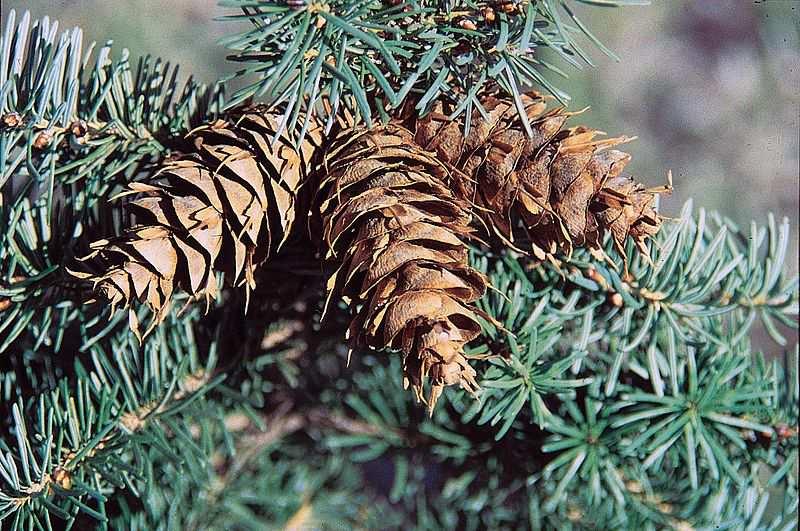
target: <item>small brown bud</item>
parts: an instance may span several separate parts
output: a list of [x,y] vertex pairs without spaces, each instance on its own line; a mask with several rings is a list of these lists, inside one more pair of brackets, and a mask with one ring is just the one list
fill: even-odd
[[615,306],[618,307],[622,307],[624,303],[622,296],[618,293],[613,293],[609,298],[610,303]]
[[675,511],[674,510],[674,506],[671,504],[666,502],[662,502],[657,505],[657,506],[659,510],[663,513],[670,514]]
[[0,298],[0,312],[7,310],[11,305],[11,300],[7,298]]
[[639,481],[635,480],[628,480],[625,484],[626,489],[630,492],[636,494],[641,494],[644,490],[642,485]]
[[482,14],[485,21],[485,22],[490,23],[494,22],[496,20],[496,16],[495,12],[492,8],[487,6],[482,9]]
[[72,122],[69,127],[72,134],[77,137],[82,137],[86,135],[88,131],[87,123],[83,120],[77,120]]
[[5,127],[12,128],[20,126],[22,123],[22,119],[20,115],[14,111],[10,113],[6,114],[2,117],[2,123]]
[[605,278],[593,267],[589,267],[585,272],[585,277],[591,280],[599,285],[601,289],[605,290],[609,290],[609,285]]
[[62,489],[66,490],[70,490],[72,487],[72,482],[70,472],[63,468],[59,467],[54,470],[53,479]]
[[36,136],[33,143],[33,147],[38,150],[42,150],[48,147],[53,139],[53,135],[48,131],[41,131]]
[[476,26],[475,22],[469,19],[463,19],[458,22],[460,28],[471,31],[473,31],[477,30],[477,26]]

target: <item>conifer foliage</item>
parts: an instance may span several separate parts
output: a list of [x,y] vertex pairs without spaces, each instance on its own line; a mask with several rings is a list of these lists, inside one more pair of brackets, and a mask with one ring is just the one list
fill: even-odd
[[[13,530],[90,529],[418,528],[423,529],[793,529],[797,520],[800,387],[797,344],[798,280],[785,274],[790,226],[774,219],[742,229],[722,216],[687,203],[680,213],[659,214],[657,196],[672,185],[650,188],[622,171],[631,157],[617,148],[626,141],[576,124],[551,76],[562,70],[547,57],[575,66],[592,60],[579,42],[596,40],[575,8],[639,3],[620,0],[223,1],[229,19],[248,21],[246,31],[226,38],[242,87],[226,98],[226,84],[176,86],[176,68],[148,57],[132,68],[128,52],[85,46],[79,29],[59,33],[57,22],[9,12],[0,47],[0,528]],[[754,350],[757,330],[782,352],[771,360]]]

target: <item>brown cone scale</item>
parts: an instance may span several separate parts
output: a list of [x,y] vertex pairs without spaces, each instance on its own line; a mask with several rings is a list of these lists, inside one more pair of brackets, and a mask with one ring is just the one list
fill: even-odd
[[[450,188],[451,175],[446,165],[414,145],[411,133],[402,127],[389,125],[371,130],[349,129],[327,144],[313,215],[321,227],[322,250],[339,266],[328,282],[329,297],[340,293],[348,303],[354,315],[347,335],[352,347],[389,348],[403,352],[404,386],[411,386],[418,399],[426,401],[431,412],[444,386],[458,384],[472,393],[477,390],[476,373],[464,357],[463,346],[481,333],[477,309],[471,304],[486,291],[486,279],[468,265],[468,248],[465,242],[472,235],[470,207],[466,202],[455,197]],[[423,388],[427,378],[431,381],[431,393],[425,398]]]
[[[195,150],[165,164],[148,183],[132,183],[122,195],[136,195],[131,204],[143,223],[130,229],[121,237],[93,242],[93,252],[86,258],[101,261],[105,269],[102,274],[72,273],[94,283],[114,307],[119,304],[127,307],[133,299],[146,303],[153,312],[153,320],[148,332],[166,316],[174,289],[181,288],[195,298],[215,298],[218,288],[215,272],[224,271],[233,285],[245,285],[248,291],[254,287],[254,270],[269,254],[284,242],[295,221],[297,192],[306,175],[307,165],[315,147],[316,130],[309,134],[299,150],[283,135],[278,135],[278,119],[260,108],[247,108],[192,131],[187,137]],[[139,335],[137,317],[133,309],[129,311],[131,328]]]
[[629,177],[620,175],[631,156],[613,148],[632,139],[626,137],[602,138],[602,133],[583,126],[566,127],[567,119],[574,114],[558,108],[547,111],[544,97],[532,93],[521,98],[530,123],[529,135],[511,99],[488,96],[481,100],[486,115],[476,110],[472,115],[469,132],[465,136],[463,123],[447,119],[452,109],[438,102],[432,112],[420,119],[413,118],[404,122],[414,131],[415,141],[423,148],[436,152],[439,158],[465,174],[466,178],[455,184],[454,190],[477,205],[487,225],[507,244],[530,250],[539,259],[552,258],[556,252],[570,253],[573,248],[583,246],[599,250],[603,234],[608,231],[620,253],[627,238],[631,238],[641,251],[647,255],[646,239],[657,232],[661,221],[653,206],[658,192],[668,190],[648,190]]

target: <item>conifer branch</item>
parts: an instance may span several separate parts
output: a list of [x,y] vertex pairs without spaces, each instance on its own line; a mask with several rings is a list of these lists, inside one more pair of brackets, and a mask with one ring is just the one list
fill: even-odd
[[221,376],[214,373],[215,358],[212,345],[211,356],[202,365],[191,336],[178,329],[158,331],[158,338],[146,345],[141,358],[124,336],[112,339],[108,351],[97,345],[92,348],[92,371],[87,370],[78,360],[76,364],[78,378],[74,384],[62,379],[56,389],[25,400],[21,398],[10,405],[15,445],[0,441],[0,520],[14,515],[15,526],[37,521],[42,512],[70,521],[82,513],[102,522],[107,520],[101,493],[111,486],[134,488],[143,478],[144,464],[133,458],[146,447],[153,446],[178,459],[184,459],[194,451],[190,445],[184,451],[171,449],[168,440],[185,440],[188,430],[182,426],[182,410],[202,411],[199,400],[221,382]]
[[[208,88],[189,79],[179,92],[176,69],[158,59],[144,57],[134,71],[126,49],[117,60],[112,59],[110,42],[94,52],[94,42],[85,49],[80,28],[58,33],[58,23],[47,18],[32,22],[27,12],[17,21],[15,10],[10,11],[0,43],[0,260],[0,353],[14,341],[28,334],[34,344],[61,346],[59,331],[84,312],[80,305],[74,305],[74,286],[63,269],[82,249],[78,248],[88,233],[107,233],[119,224],[119,217],[106,209],[106,202],[120,184],[130,182],[168,154],[168,140],[182,134],[214,114],[221,104],[221,87]],[[84,316],[78,320],[85,323],[92,317]]]
[[[530,88],[541,87],[553,93],[562,103],[569,97],[549,80],[553,75],[567,77],[566,73],[541,52],[546,49],[554,51],[561,61],[576,69],[593,63],[578,41],[585,36],[605,54],[615,57],[577,16],[576,4],[610,7],[647,4],[639,1],[498,0],[480,1],[465,0],[363,1],[350,0],[266,2],[250,0],[225,0],[221,5],[240,9],[242,13],[226,16],[230,20],[249,20],[252,28],[221,41],[234,52],[229,58],[244,65],[237,74],[250,82],[231,96],[228,106],[235,106],[255,96],[280,105],[291,132],[304,116],[318,115],[330,125],[337,114],[344,111],[370,125],[375,121],[383,121],[409,97],[416,99],[416,111],[425,116],[439,99],[454,104],[453,119],[483,107],[475,96],[491,86],[499,86],[516,100]],[[526,120],[523,109],[518,107],[522,120]]]
[[[112,62],[109,45],[87,54],[78,29],[60,35],[55,23],[10,15],[0,46],[0,522],[2,529],[102,528],[170,529],[329,526],[352,528],[425,528],[792,529],[797,518],[800,391],[796,338],[799,279],[786,277],[790,230],[786,220],[741,230],[727,219],[686,205],[678,219],[662,223],[653,206],[657,192],[616,177],[628,155],[607,148],[626,139],[596,140],[588,127],[561,130],[567,111],[545,112],[541,98],[522,96],[535,83],[557,92],[548,79],[559,69],[540,53],[549,48],[573,68],[591,60],[578,41],[586,37],[603,49],[576,14],[578,5],[638,5],[635,0],[276,2],[229,0],[254,29],[226,40],[250,84],[232,97],[226,117],[251,97],[267,99],[273,119],[266,128],[258,114],[204,128],[197,145],[188,146],[184,135],[222,111],[221,90],[189,82],[179,95],[175,69],[145,58],[134,73],[126,53]],[[269,220],[280,225],[284,252],[259,271],[258,287],[244,294],[226,289],[208,315],[198,306],[156,308],[164,323],[137,341],[127,326],[149,316],[146,307],[104,321],[63,267],[86,250],[86,242],[118,233],[133,222],[105,203],[111,195],[142,180],[178,152],[199,154],[203,148],[234,164],[245,151],[259,172],[241,172],[217,163],[207,172],[217,180],[202,193],[235,228],[221,237],[238,250],[226,256],[251,286],[256,272],[244,265],[262,241],[256,232],[245,251],[234,242],[254,226],[253,199],[267,181],[281,204]],[[352,313],[334,304],[320,323],[323,269],[313,251],[322,238],[290,233],[288,220],[306,212],[280,191],[299,138],[313,138],[328,148],[325,171],[291,190],[323,195],[327,206],[347,202],[328,218],[331,255],[356,257],[346,275]],[[371,329],[355,323],[352,335],[377,348],[402,323],[406,351],[420,352],[476,367],[477,396],[441,385],[455,379],[453,370],[431,370],[442,392],[431,418],[401,388],[402,356],[359,348],[350,361],[341,335],[353,313],[369,318]],[[169,185],[151,197],[167,205],[150,213],[188,242],[194,219],[174,205],[203,201],[191,181],[180,195]],[[465,302],[454,311],[431,313],[401,307],[388,335],[380,330],[394,289],[413,295],[433,292]],[[364,132],[365,144],[307,134],[317,127],[314,114],[340,126],[391,120],[401,139],[390,147],[380,126]],[[484,219],[506,249],[465,242],[470,227],[445,223],[451,207]],[[784,357],[755,353],[754,330],[766,330]],[[218,279],[177,264],[174,273],[195,286]],[[416,249],[398,254],[406,271],[380,261],[382,248]],[[422,213],[416,232],[394,226],[414,209]],[[514,250],[544,240],[538,260]],[[490,183],[478,195],[462,193],[481,178]],[[367,195],[375,209],[349,211]]]

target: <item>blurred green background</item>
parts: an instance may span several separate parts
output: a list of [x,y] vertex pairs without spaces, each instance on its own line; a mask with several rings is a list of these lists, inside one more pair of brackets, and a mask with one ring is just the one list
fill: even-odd
[[[638,135],[639,139],[627,147],[634,157],[629,169],[650,185],[662,184],[667,170],[673,170],[676,193],[664,202],[663,213],[676,214],[685,199],[693,196],[696,205],[721,211],[739,223],[764,222],[768,211],[791,219],[793,230],[791,270],[797,271],[798,241],[798,187],[800,168],[800,0],[655,0],[651,6],[615,9],[576,6],[577,13],[620,58],[616,63],[586,42],[596,64],[580,72],[570,71],[570,80],[554,80],[572,96],[574,109],[592,105],[581,120],[611,134]],[[214,20],[225,12],[212,0],[135,0],[118,1],[86,0],[4,0],[1,12],[30,10],[35,19],[47,15],[60,21],[63,28],[81,25],[88,40],[114,40],[118,51],[127,46],[134,56],[150,53],[180,64],[184,71],[203,81],[212,81],[234,70],[216,40],[237,30],[234,23]]]

